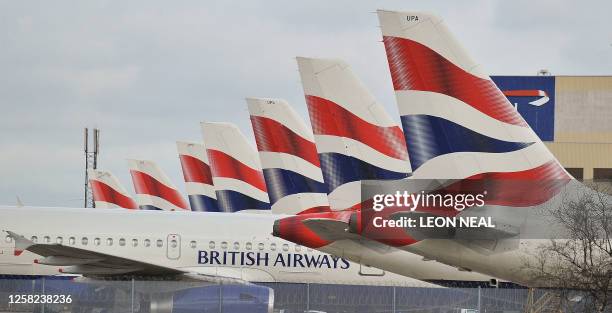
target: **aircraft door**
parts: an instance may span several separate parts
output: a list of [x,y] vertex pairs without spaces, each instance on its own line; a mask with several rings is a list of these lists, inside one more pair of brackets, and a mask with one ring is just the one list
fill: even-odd
[[169,234],[167,237],[167,257],[170,259],[176,260],[176,259],[180,258],[181,250],[181,240],[180,235],[176,234]]
[[385,275],[385,271],[368,265],[360,264],[359,275],[366,276],[383,276]]

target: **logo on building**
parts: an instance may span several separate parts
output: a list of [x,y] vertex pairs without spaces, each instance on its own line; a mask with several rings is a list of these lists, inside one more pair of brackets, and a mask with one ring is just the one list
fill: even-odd
[[555,92],[555,76],[492,76],[492,79],[540,138],[542,141],[554,141]]

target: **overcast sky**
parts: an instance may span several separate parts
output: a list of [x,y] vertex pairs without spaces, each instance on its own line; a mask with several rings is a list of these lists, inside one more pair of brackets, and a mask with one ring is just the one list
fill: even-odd
[[492,74],[532,75],[544,67],[554,74],[585,75],[612,75],[612,2],[607,1],[454,1],[223,1],[1,1],[0,9],[0,204],[14,205],[18,195],[26,205],[63,206],[82,206],[84,169],[82,129],[87,126],[101,128],[101,151],[99,166],[116,174],[128,190],[133,191],[125,158],[142,158],[157,161],[179,188],[184,189],[174,140],[201,140],[199,121],[226,121],[235,123],[252,139],[244,97],[248,96],[285,98],[306,118],[306,110],[294,56],[337,57],[347,61],[375,95],[398,121],[391,83],[375,12],[377,8],[397,10],[427,10],[441,15],[470,53]]

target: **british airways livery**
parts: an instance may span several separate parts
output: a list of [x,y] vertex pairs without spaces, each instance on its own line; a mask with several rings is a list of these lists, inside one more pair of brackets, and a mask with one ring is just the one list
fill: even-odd
[[216,192],[219,209],[224,212],[233,212],[245,210],[270,210],[270,205],[267,190],[260,163],[257,153],[245,137],[235,125],[229,123],[211,122],[203,122],[201,125],[204,141],[211,167],[211,171]]
[[183,210],[190,210],[183,197],[171,181],[162,171],[157,164],[152,161],[144,160],[128,160],[128,164],[133,183],[137,201],[140,209],[153,210],[164,210],[168,211]]
[[323,178],[312,132],[291,106],[285,101],[281,99],[257,98],[247,98],[251,121],[263,169],[264,176],[274,213],[295,214],[300,214],[329,211],[326,188],[323,182]]
[[297,60],[316,144],[332,210],[341,210],[354,208],[360,204],[360,181],[370,179],[405,179],[410,173],[410,166],[402,131],[356,77],[349,66],[342,61],[333,59],[321,59],[298,57]]
[[219,212],[215,191],[212,180],[212,176],[205,146],[200,143],[177,141],[177,148],[182,169],[185,185],[189,200],[190,206],[192,211],[200,211]]
[[115,208],[138,209],[138,205],[136,203],[131,197],[123,186],[113,174],[107,171],[88,169],[89,182],[92,190],[94,202],[96,208]]

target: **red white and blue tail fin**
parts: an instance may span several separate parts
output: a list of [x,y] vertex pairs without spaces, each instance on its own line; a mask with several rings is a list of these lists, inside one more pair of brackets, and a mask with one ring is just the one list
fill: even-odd
[[174,211],[189,210],[188,206],[182,195],[178,191],[176,187],[157,165],[156,163],[146,160],[128,160],[128,164],[134,187],[136,194],[136,198],[140,209]]
[[245,137],[235,125],[228,123],[203,122],[201,125],[208,158],[210,162],[213,183],[215,187],[218,205],[221,211],[228,212],[233,212],[245,210],[269,210],[270,206],[266,187],[260,162],[257,153]]
[[91,187],[96,208],[115,208],[138,209],[136,202],[131,197],[123,186],[113,174],[107,171],[88,169],[88,173],[89,183]]
[[360,203],[360,181],[371,179],[401,179],[407,177],[411,172],[403,134],[400,128],[374,98],[354,74],[349,66],[342,61],[334,59],[319,59],[298,57],[297,59],[313,131],[325,182],[328,188],[329,200],[333,210],[341,210],[351,208]]
[[251,121],[254,133],[273,212],[280,214],[302,214],[329,211],[329,204],[327,198],[327,190],[324,183],[313,135],[311,131],[297,113],[285,100],[264,98],[247,98]]
[[440,18],[427,13],[378,11],[384,43],[413,171],[413,178],[442,179],[462,179],[486,173],[498,173],[516,178],[536,176],[540,179],[552,179],[568,177],[566,172],[503,94],[479,66],[470,57],[452,35]]
[[205,146],[199,143],[177,141],[177,148],[190,205],[192,211],[219,212],[215,192],[212,180],[212,176]]

